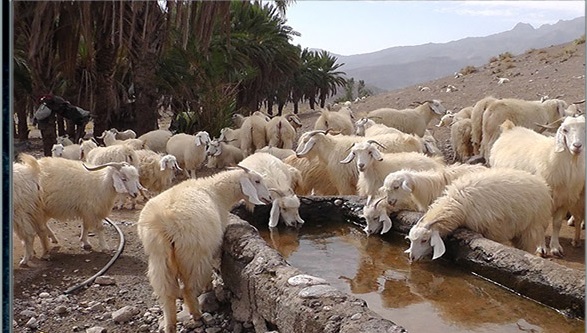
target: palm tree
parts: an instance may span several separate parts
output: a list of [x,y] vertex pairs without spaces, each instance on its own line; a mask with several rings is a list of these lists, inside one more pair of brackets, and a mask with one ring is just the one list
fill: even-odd
[[343,63],[336,63],[337,58],[331,55],[326,51],[322,50],[317,55],[319,81],[318,84],[318,96],[320,103],[320,107],[324,108],[326,99],[331,96],[335,95],[337,92],[337,87],[341,87],[345,85],[346,81],[342,75],[347,74],[336,70],[345,64]]
[[285,20],[279,16],[276,8],[270,5],[261,6],[253,6],[240,2],[233,2],[231,7],[232,13],[232,27],[229,43],[233,51],[241,55],[247,62],[239,71],[242,81],[240,85],[237,100],[237,109],[243,109],[251,112],[259,109],[261,103],[267,95],[274,92],[278,81],[292,75],[299,62],[296,49],[289,42],[295,33],[291,27],[285,25]]

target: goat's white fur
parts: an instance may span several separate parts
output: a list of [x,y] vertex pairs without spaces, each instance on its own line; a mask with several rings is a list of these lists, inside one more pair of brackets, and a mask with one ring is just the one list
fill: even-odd
[[22,242],[24,249],[24,255],[18,264],[22,267],[27,267],[29,262],[34,256],[34,240],[35,236],[39,237],[42,248],[41,258],[46,258],[50,249],[48,239],[51,238],[53,243],[57,243],[57,239],[47,224],[46,220],[43,216],[43,212],[44,204],[42,190],[40,186],[40,176],[41,170],[37,161],[33,156],[26,154],[20,154],[19,156],[21,163],[13,163],[13,220],[14,232]]
[[451,143],[454,153],[454,157],[453,161],[459,161],[463,162],[473,156],[472,131],[472,123],[471,119],[465,118],[466,119],[461,119],[453,123],[450,128],[450,137]]
[[145,133],[137,138],[142,141],[145,147],[151,150],[156,152],[166,154],[168,149],[166,147],[167,143],[173,134],[168,130],[162,129],[153,130]]
[[445,114],[446,110],[439,100],[433,100],[431,101],[427,101],[415,108],[401,109],[401,110],[385,108],[374,110],[368,113],[368,117],[372,119],[377,123],[381,123],[400,130],[405,133],[411,134],[415,134],[422,137],[428,125],[433,119],[438,118]]
[[344,135],[350,135],[354,133],[354,129],[353,122],[348,112],[342,111],[344,109],[348,109],[350,112],[350,109],[344,107],[337,111],[329,111],[326,109],[321,109],[321,115],[317,119],[314,125],[314,130],[326,130],[328,129],[339,132]]
[[202,165],[206,159],[206,147],[210,142],[210,135],[205,131],[200,131],[195,135],[191,135],[183,133],[179,133],[172,136],[168,141],[166,145],[166,149],[167,153],[175,156],[179,165],[184,171],[185,176],[188,178],[196,178],[196,172]]
[[214,139],[209,144],[206,153],[208,156],[208,162],[207,166],[210,168],[224,168],[228,166],[236,166],[239,162],[243,160],[244,155],[241,149],[233,146],[225,142]]
[[261,148],[267,145],[266,129],[266,125],[269,119],[266,115],[258,111],[257,111],[245,119],[242,124],[240,134],[241,145],[240,147],[246,157],[251,154],[256,150]]
[[553,206],[553,230],[550,245],[550,252],[554,255],[563,255],[563,249],[559,242],[559,233],[563,218],[579,199],[584,186],[585,178],[585,116],[567,117],[557,131],[555,137],[548,137],[537,133],[525,127],[515,125],[507,119],[501,127],[503,131],[492,147],[489,163],[492,167],[505,167],[524,170],[544,178],[552,190]]
[[44,208],[44,221],[53,218],[64,221],[79,218],[83,220],[80,239],[85,250],[92,248],[88,241],[88,229],[92,228],[96,230],[100,248],[104,250],[108,249],[105,241],[102,220],[110,215],[117,193],[127,193],[134,197],[138,195],[140,185],[138,172],[135,167],[125,162],[104,164],[96,167],[97,169],[93,171],[86,169],[83,162],[51,157],[45,157],[38,160],[41,169],[40,184],[43,192]]
[[402,152],[398,153],[382,154],[377,147],[376,142],[368,141],[353,144],[350,152],[345,159],[340,161],[340,163],[349,163],[356,158],[356,167],[359,174],[357,184],[357,191],[360,196],[366,196],[370,197],[376,195],[384,180],[387,175],[392,172],[407,168],[416,170],[439,169],[444,168],[444,163],[441,157],[432,158],[421,153],[413,152]]
[[[293,190],[301,180],[301,174],[296,168],[285,163],[273,155],[266,153],[255,153],[242,160],[239,164],[262,175],[267,186],[271,192],[271,196],[273,201],[269,221],[269,227],[276,227],[280,218],[289,226],[301,226],[304,222],[299,215],[299,211],[300,202]],[[253,206],[247,205],[251,211]]]
[[253,171],[231,170],[222,172],[210,177],[187,180],[165,191],[148,201],[140,214],[137,225],[138,233],[148,259],[148,268],[147,275],[163,309],[164,317],[164,329],[166,333],[176,333],[176,299],[181,296],[194,320],[198,320],[201,314],[197,298],[211,282],[214,263],[214,258],[219,252],[228,219],[229,209],[242,198],[257,204],[270,202],[270,196],[261,175]]
[[123,131],[118,131],[118,129],[114,128],[113,128],[109,130],[115,134],[115,139],[120,140],[134,139],[137,138],[136,131],[135,133],[132,129],[128,129]]
[[296,134],[295,129],[286,118],[287,117],[276,116],[266,123],[266,128],[267,144],[272,147],[282,148],[287,149],[293,149],[294,142]]
[[491,103],[483,114],[482,127],[482,136],[480,152],[487,161],[490,157],[490,149],[500,133],[500,126],[505,120],[509,120],[517,126],[521,126],[533,129],[537,129],[536,124],[546,124],[554,122],[566,114],[564,112],[567,107],[567,103],[562,100],[554,99],[547,100],[543,102],[537,101],[530,101],[518,99],[502,99]]
[[440,168],[424,170],[405,169],[389,173],[384,180],[380,192],[386,196],[388,204],[393,206],[406,201],[412,201],[416,206],[418,211],[425,212],[433,201],[441,195],[447,185],[461,176],[469,173],[482,172],[488,168],[481,165],[459,164],[453,164],[441,169]]
[[418,260],[433,250],[433,260],[441,256],[445,253],[444,243],[442,239],[461,226],[482,234],[486,238],[502,243],[512,242],[515,247],[531,253],[544,254],[545,244],[545,231],[552,218],[551,214],[552,204],[549,187],[543,179],[524,171],[504,168],[488,169],[484,171],[465,175],[457,179],[447,186],[445,193],[433,203],[419,221],[410,230],[408,237],[410,241],[410,247],[407,251],[411,260]]

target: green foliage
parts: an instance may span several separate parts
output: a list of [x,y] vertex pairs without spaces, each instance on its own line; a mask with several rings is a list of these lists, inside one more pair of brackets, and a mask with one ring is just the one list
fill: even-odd
[[585,43],[585,40],[586,36],[584,33],[582,36],[574,40],[573,43],[576,45],[580,45]]
[[351,78],[347,80],[345,88],[345,100],[348,101],[353,101],[354,99],[354,89],[355,83],[354,78]]

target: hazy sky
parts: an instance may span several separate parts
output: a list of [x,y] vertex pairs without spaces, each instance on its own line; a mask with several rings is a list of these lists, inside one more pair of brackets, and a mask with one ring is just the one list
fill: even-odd
[[293,44],[299,44],[303,47],[324,49],[339,55],[347,55],[367,53],[395,46],[419,45],[429,43],[443,43],[469,37],[480,37],[510,30],[519,22],[530,23],[535,29],[544,24],[553,24],[561,20],[569,20],[585,15],[585,1],[365,1],[328,1],[298,0],[287,8],[287,24],[302,35],[293,39]]

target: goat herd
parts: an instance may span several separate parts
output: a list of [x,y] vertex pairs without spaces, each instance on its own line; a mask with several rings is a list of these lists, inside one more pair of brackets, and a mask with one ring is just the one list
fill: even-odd
[[[269,117],[258,111],[247,117],[234,115],[235,128],[225,128],[213,141],[205,130],[193,135],[172,133],[166,130],[155,130],[137,137],[132,130],[121,132],[114,129],[102,132],[103,148],[93,138],[75,143],[61,137],[53,148],[53,156],[38,159],[23,153],[13,167],[14,230],[26,249],[20,265],[25,267],[34,255],[33,242],[36,236],[40,237],[44,257],[48,255],[50,240],[57,244],[57,239],[47,224],[48,219],[82,219],[81,245],[89,251],[88,230],[95,229],[100,249],[107,250],[102,223],[114,207],[123,208],[129,195],[133,210],[140,195],[146,202],[137,222],[138,234],[148,259],[148,278],[163,308],[165,333],[176,332],[176,299],[181,296],[195,320],[201,315],[197,297],[209,286],[231,207],[243,199],[249,209],[262,204],[272,204],[268,225],[275,228],[281,219],[287,226],[300,227],[304,222],[299,215],[299,195],[357,195],[368,198],[363,213],[367,224],[364,230],[367,234],[384,233],[391,229],[390,213],[400,210],[423,211],[423,216],[409,232],[410,246],[407,252],[410,260],[417,260],[431,253],[434,260],[445,253],[443,238],[459,227],[467,227],[489,238],[543,256],[563,256],[558,231],[568,214],[575,223],[574,246],[578,246],[585,207],[585,117],[578,108],[559,99],[532,101],[487,97],[457,113],[448,112],[438,99],[427,101],[412,109],[377,109],[364,114],[354,114],[348,101],[336,111],[322,110],[311,131],[299,134],[302,123],[296,115]],[[434,119],[441,121],[435,126],[450,126],[455,160],[447,163],[427,128]],[[226,169],[208,177],[197,177],[196,172],[207,161],[208,167]],[[487,165],[465,163],[473,156],[483,156]],[[550,244],[546,245],[545,231],[551,223],[553,228]]]

